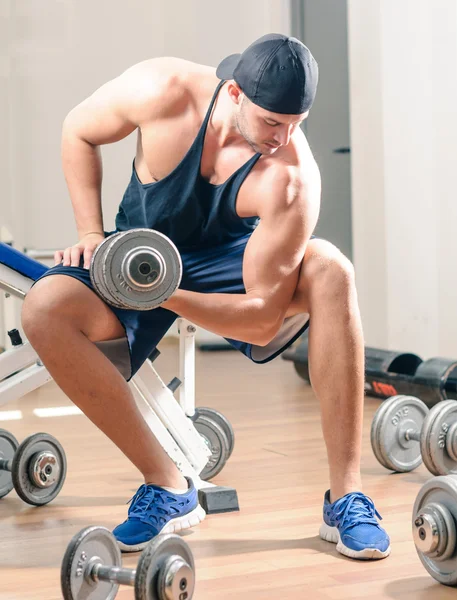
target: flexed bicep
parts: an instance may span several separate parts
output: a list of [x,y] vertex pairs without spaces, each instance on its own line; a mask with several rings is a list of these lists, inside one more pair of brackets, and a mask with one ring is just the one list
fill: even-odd
[[280,327],[295,291],[302,262],[307,244],[316,225],[319,207],[319,197],[314,197],[300,186],[287,198],[272,197],[264,202],[260,221],[258,227],[253,233],[246,248],[243,264],[243,279],[247,295],[258,297],[265,305],[265,312],[271,325]]

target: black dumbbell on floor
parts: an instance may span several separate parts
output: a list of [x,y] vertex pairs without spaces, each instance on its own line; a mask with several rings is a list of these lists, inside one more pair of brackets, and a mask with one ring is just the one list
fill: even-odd
[[436,476],[457,473],[457,400],[448,400],[440,402],[430,409],[419,399],[412,396],[393,396],[382,403],[374,415],[371,430],[371,443],[374,454],[380,463],[388,469],[398,472],[408,472],[418,467],[423,461],[428,470]]
[[65,452],[60,444],[54,437],[44,433],[37,433],[27,437],[20,445],[12,434],[0,428],[0,498],[4,497],[14,488],[21,499],[30,504],[38,506],[51,502],[59,493],[64,483],[67,469]]
[[91,526],[84,529],[74,536],[70,542],[63,558],[61,569],[61,586],[64,600],[112,600],[116,597],[120,584],[135,587],[135,600],[192,600],[195,584],[195,569],[193,556],[189,547],[182,538],[174,534],[161,535],[151,541],[142,552],[136,569],[122,568],[121,554],[117,543],[112,533],[104,527]]
[[420,490],[415,502],[412,515],[412,528],[414,541],[418,555],[425,568],[433,578],[444,585],[457,586],[457,535],[456,531],[457,513],[457,475],[435,477],[426,482]]

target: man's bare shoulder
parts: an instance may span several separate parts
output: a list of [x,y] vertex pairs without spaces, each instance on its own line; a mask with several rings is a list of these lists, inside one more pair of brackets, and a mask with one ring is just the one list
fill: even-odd
[[187,105],[198,102],[199,93],[207,87],[211,89],[217,79],[214,68],[178,58],[170,57],[162,57],[145,60],[132,66],[122,73],[119,78],[119,84],[123,86],[145,119],[165,117],[181,112]]
[[[91,144],[98,145],[112,143],[124,138],[139,127],[143,132],[146,128],[163,123],[167,128],[169,120],[179,121],[181,116],[186,117],[196,112],[195,106],[201,111],[202,97],[215,77],[214,69],[179,59],[169,58],[145,60],[132,66],[97,89],[68,113],[63,126],[65,135],[77,135]],[[199,85],[202,91],[195,91]]]

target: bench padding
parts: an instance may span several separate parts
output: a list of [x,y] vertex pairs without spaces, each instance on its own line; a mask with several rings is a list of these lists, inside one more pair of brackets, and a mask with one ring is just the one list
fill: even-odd
[[37,261],[27,256],[23,253],[0,241],[0,263],[35,281],[48,270],[48,267]]

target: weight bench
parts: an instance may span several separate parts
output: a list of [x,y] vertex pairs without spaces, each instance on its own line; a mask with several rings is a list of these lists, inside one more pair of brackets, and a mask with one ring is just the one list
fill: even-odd
[[[195,325],[184,319],[178,319],[179,343],[179,376],[166,385],[153,367],[153,361],[161,354],[157,349],[129,382],[137,403],[148,425],[167,453],[182,473],[192,479],[198,491],[201,505],[208,514],[235,511],[239,510],[237,492],[232,488],[217,486],[201,478],[208,465],[214,465],[215,460],[227,461],[233,447],[233,439],[228,439],[230,426],[223,416],[213,411],[217,418],[211,420],[211,409],[205,409],[203,433],[198,431],[196,418],[199,409],[195,409]],[[18,329],[8,332],[13,347],[0,354],[0,406],[17,399],[47,383],[52,378],[29,343],[23,341]],[[29,257],[10,246],[0,242],[0,289],[11,295],[23,300],[33,284],[49,267]],[[229,442],[226,448],[216,442],[222,438]],[[106,341],[98,347],[108,355]],[[173,396],[179,387],[179,400]],[[214,470],[219,472],[223,464]],[[209,436],[204,433],[209,430]]]

